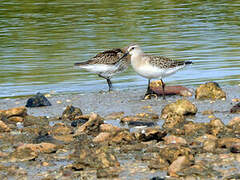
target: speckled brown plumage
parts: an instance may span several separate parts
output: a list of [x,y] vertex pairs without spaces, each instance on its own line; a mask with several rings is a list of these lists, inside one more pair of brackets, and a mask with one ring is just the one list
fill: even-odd
[[143,58],[147,60],[151,65],[156,66],[163,69],[172,68],[180,66],[187,64],[190,64],[190,61],[176,61],[171,59],[167,57],[161,56],[151,56],[145,55]]
[[[75,64],[76,66],[90,64],[88,65],[93,64],[103,64],[112,65],[116,63],[124,54],[124,51],[118,48],[114,48],[116,49],[108,50],[107,50],[98,54],[89,60],[84,62],[76,63]],[[123,58],[124,61],[127,61],[127,58]]]

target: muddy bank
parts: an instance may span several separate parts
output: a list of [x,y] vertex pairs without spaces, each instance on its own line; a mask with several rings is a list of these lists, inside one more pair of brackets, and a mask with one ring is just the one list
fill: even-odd
[[183,98],[179,96],[170,96],[164,101],[161,97],[157,99],[141,100],[144,91],[136,90],[115,91],[111,93],[98,93],[63,95],[57,95],[51,94],[46,96],[53,106],[34,108],[25,108],[21,106],[26,104],[27,98],[9,99],[0,99],[0,105],[1,114],[0,129],[1,133],[0,158],[1,179],[13,178],[52,179],[89,179],[104,178],[111,179],[115,178],[124,179],[168,179],[189,178],[193,179],[200,178],[238,179],[240,170],[240,141],[239,136],[240,128],[239,124],[240,120],[239,114],[230,113],[230,110],[239,98],[240,90],[239,86],[222,87],[228,97],[217,100],[196,100],[194,96]]

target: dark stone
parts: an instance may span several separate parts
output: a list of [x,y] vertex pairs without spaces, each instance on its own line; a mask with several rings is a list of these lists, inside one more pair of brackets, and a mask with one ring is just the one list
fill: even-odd
[[158,177],[153,177],[149,180],[165,180],[165,178],[163,177],[156,176]]
[[77,127],[79,124],[81,126],[82,125],[89,120],[85,119],[76,119],[78,120],[73,120],[71,123],[72,128],[73,127]]
[[231,108],[230,113],[240,113],[240,102],[238,103]]
[[157,125],[153,122],[150,122],[138,121],[131,121],[127,124],[130,126],[146,126],[151,127],[149,126],[154,126]]
[[51,104],[46,97],[42,94],[38,92],[36,95],[28,99],[27,102],[26,107],[36,107],[47,106],[51,106]]
[[42,142],[46,142],[56,144],[63,144],[63,142],[62,142],[58,140],[57,140],[50,135],[48,133],[46,130],[43,130],[39,132],[39,137],[38,135],[35,139],[34,137],[33,143],[36,143],[37,144]]

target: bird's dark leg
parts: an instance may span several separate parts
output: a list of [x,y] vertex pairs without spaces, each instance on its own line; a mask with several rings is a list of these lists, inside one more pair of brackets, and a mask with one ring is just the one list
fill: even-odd
[[112,83],[110,79],[108,78],[106,78],[109,88],[109,92],[112,91]]
[[161,78],[162,89],[163,91],[163,99],[165,100],[166,99],[165,94],[165,84],[162,80]]
[[110,78],[105,77],[99,74],[97,75],[100,77],[106,79],[108,84],[109,90],[109,92],[112,91],[112,83],[110,79]]
[[146,92],[144,96],[144,99],[151,99],[151,96],[153,96],[157,97],[156,93],[155,95],[154,92],[151,90],[150,85],[150,79],[148,79],[148,87]]

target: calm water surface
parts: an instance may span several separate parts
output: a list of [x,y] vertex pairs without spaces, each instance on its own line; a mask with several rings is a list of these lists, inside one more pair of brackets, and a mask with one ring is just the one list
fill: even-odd
[[[114,3],[110,0],[99,0],[95,1],[85,0],[72,0],[68,1],[60,0],[45,1],[31,0],[10,0],[1,0],[0,11],[0,97],[8,97],[34,94],[39,91],[45,93],[52,91],[57,93],[97,91],[108,89],[106,81],[93,74],[79,70],[73,67],[74,62],[87,60],[99,52],[116,47],[123,47],[133,42],[140,44],[146,53],[166,56],[178,60],[192,60],[194,64],[166,79],[167,84],[178,84],[192,86],[208,81],[214,80],[222,84],[234,85],[240,83],[240,1],[195,1],[165,0],[160,2],[127,0],[120,0]],[[137,75],[130,67],[127,71],[112,79],[116,89],[135,88],[145,88],[147,80]]]

